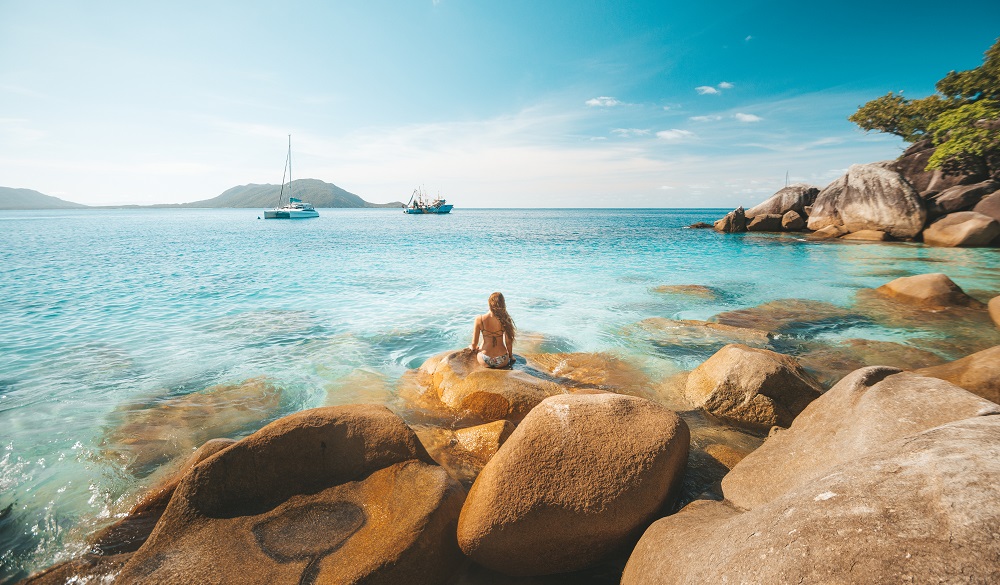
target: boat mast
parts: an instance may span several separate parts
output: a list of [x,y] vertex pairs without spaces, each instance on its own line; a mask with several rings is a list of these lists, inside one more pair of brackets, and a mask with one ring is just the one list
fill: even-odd
[[289,133],[288,138],[288,152],[287,156],[288,166],[289,188],[289,197],[291,200],[292,188],[292,171],[291,148],[291,136]]

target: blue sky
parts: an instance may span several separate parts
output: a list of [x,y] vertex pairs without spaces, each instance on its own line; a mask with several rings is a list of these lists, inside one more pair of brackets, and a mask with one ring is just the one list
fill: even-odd
[[861,104],[893,89],[918,98],[933,92],[933,83],[950,70],[974,68],[1000,33],[1000,2],[645,2],[431,0],[344,2],[73,2],[0,0],[0,186],[29,188],[85,204],[167,203],[208,199],[237,184],[280,182],[287,135],[292,133],[295,176],[323,179],[375,202],[405,199],[418,184],[462,207],[680,207],[753,205],[791,179],[825,186],[851,164],[895,157],[904,145],[894,137],[862,133],[845,119]]

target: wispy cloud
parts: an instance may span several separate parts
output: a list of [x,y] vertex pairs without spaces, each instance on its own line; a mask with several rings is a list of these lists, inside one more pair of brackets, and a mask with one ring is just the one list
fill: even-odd
[[590,99],[585,102],[586,105],[592,107],[612,107],[622,105],[624,103],[613,97],[607,96],[601,96],[599,97]]
[[694,89],[701,95],[715,95],[720,93],[715,87],[709,86],[699,86]]
[[751,35],[747,35],[745,39],[745,42],[749,42],[749,41],[753,40],[754,37]]
[[652,132],[648,129],[630,128],[616,128],[611,130],[611,133],[623,137],[631,137],[644,136],[648,135]]
[[675,141],[693,137],[694,133],[689,131],[678,129],[671,129],[657,132],[656,135],[659,139],[670,141]]
[[704,115],[700,116],[693,116],[689,118],[692,121],[698,122],[702,122],[717,121],[722,119],[722,116],[718,115]]
[[752,114],[740,113],[736,113],[733,117],[737,120],[741,122],[748,123],[760,122],[763,118]]
[[716,86],[720,89],[732,89],[735,85],[729,82],[724,81],[720,83]]

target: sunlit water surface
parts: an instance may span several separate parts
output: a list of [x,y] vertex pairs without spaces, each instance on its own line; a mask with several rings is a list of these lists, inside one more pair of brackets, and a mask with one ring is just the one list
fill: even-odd
[[[301,221],[262,221],[257,210],[114,210],[0,212],[0,555],[0,582],[84,551],[86,535],[126,507],[149,479],[108,454],[107,444],[128,405],[147,407],[220,384],[237,384],[262,375],[281,391],[278,402],[232,434],[244,434],[281,415],[311,407],[371,398],[433,354],[468,344],[473,316],[486,310],[486,297],[501,290],[521,332],[542,334],[542,351],[608,352],[635,362],[655,379],[698,365],[708,354],[627,334],[631,325],[648,318],[697,319],[778,299],[799,298],[850,306],[858,289],[878,286],[899,276],[942,271],[981,299],[1000,291],[998,250],[931,249],[918,244],[819,243],[788,235],[725,235],[683,226],[720,217],[722,210],[457,210],[447,216],[407,216],[396,210],[321,210],[321,218]],[[915,344],[935,332],[863,322],[825,323],[798,335],[831,342],[852,337]],[[654,287],[673,284],[708,284],[718,293],[712,298],[657,293]],[[949,360],[959,352],[939,343],[935,350]]]

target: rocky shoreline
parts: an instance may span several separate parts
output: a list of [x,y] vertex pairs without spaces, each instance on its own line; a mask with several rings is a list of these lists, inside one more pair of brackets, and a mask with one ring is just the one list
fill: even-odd
[[703,223],[692,225],[697,228],[710,227],[725,233],[758,232],[808,232],[809,239],[836,239],[863,241],[921,241],[928,245],[948,247],[1000,247],[1000,183],[987,175],[943,174],[941,170],[929,171],[923,170],[935,150],[928,140],[912,145],[898,160],[851,166],[847,173],[823,189],[805,184],[794,184],[780,190],[767,200],[747,210],[740,207],[715,222],[713,226]]
[[[484,370],[466,349],[434,356],[399,380],[399,404],[322,407],[284,416],[240,440],[210,439],[149,490],[128,513],[90,538],[90,552],[29,577],[23,583],[111,582],[118,583],[556,583],[585,581],[611,583],[918,581],[998,582],[1000,446],[1000,296],[986,303],[969,296],[943,273],[900,278],[860,294],[852,308],[794,299],[719,314],[708,322],[649,319],[622,333],[703,347],[712,354],[696,369],[657,380],[629,362],[607,354],[525,353],[511,370]],[[924,319],[967,323],[958,342],[968,354],[946,363],[938,354],[899,344],[869,341],[801,348],[792,356],[775,343],[803,323],[859,316],[871,319]],[[212,422],[212,395],[273,398],[275,388],[257,378],[145,409],[108,436],[110,455],[123,443],[145,462],[162,440],[161,424],[198,404],[198,424],[233,433],[232,422]],[[665,287],[661,294],[711,294],[710,287]]]

